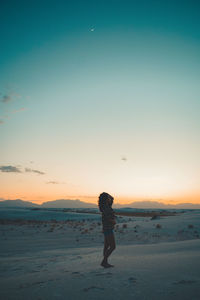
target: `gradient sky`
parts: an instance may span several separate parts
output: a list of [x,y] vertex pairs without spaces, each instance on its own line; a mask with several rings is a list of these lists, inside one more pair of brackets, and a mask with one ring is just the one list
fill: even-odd
[[189,202],[200,203],[200,36],[200,1],[159,1],[133,1],[120,0],[94,1],[19,1],[2,1],[0,11],[0,31],[1,35],[0,60],[1,71],[0,76],[0,175],[1,187],[0,198],[5,199],[14,199],[19,198],[39,203],[49,200],[65,198],[95,202],[99,194],[104,191],[113,195],[118,202],[124,203],[136,200],[159,200],[168,203]]

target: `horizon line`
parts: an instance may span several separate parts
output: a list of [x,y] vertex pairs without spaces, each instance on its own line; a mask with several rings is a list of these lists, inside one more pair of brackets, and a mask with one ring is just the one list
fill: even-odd
[[[134,203],[145,202],[150,202],[148,203],[154,202],[168,206],[175,206],[183,204],[200,205],[200,201],[199,203],[190,202],[186,202],[170,203],[165,203],[161,200],[154,200],[150,199],[152,200],[133,200],[133,201],[128,203],[114,202],[113,205],[129,205]],[[47,200],[40,203],[34,202],[35,201],[40,201],[38,200],[24,200],[20,198],[10,199],[8,199],[0,198],[0,202],[9,201],[11,201],[20,200],[24,202],[29,202],[34,204],[41,205],[44,203],[48,202],[52,202],[62,200],[66,201],[68,200],[73,201],[77,201],[77,200],[81,202],[86,203],[97,205],[98,205],[97,203],[85,201],[81,200],[76,198],[77,199],[71,199],[63,198],[61,199]]]

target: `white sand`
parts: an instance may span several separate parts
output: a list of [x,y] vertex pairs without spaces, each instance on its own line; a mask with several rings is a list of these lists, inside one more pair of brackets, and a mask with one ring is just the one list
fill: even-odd
[[[151,218],[133,218],[128,222],[129,218],[120,218],[119,227],[115,233],[117,247],[109,259],[110,263],[115,264],[114,268],[105,269],[100,266],[103,249],[103,236],[101,232],[101,225],[94,221],[47,224],[36,225],[28,224],[10,224],[0,225],[0,299],[49,299],[65,299],[69,300],[80,299],[176,299],[200,300],[200,223],[199,212],[189,212],[178,216],[164,217],[158,220],[151,220]],[[161,229],[156,228],[156,224],[161,224]],[[128,227],[123,229],[125,222]]]

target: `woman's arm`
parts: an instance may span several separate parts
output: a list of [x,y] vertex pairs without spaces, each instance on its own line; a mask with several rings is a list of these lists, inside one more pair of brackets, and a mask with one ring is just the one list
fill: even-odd
[[110,220],[112,224],[113,222],[114,226],[116,224],[116,220],[112,218]]
[[115,217],[116,219],[114,212],[112,208],[108,206],[105,206],[103,209],[103,213],[107,220],[112,223],[115,224],[116,224],[116,222]]

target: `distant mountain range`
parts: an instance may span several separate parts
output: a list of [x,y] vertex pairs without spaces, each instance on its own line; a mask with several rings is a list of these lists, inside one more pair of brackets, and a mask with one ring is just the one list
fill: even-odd
[[28,201],[24,201],[20,199],[15,199],[17,200],[10,200],[0,201],[0,207],[25,207],[52,208],[94,208],[98,207],[94,204],[89,203],[78,200],[59,199],[59,200],[43,202],[41,205]]
[[98,207],[94,204],[89,203],[81,201],[77,199],[75,200],[64,199],[61,199],[53,201],[48,201],[41,204],[40,206],[46,208],[46,207],[51,208],[94,208]]
[[[1,200],[0,203],[0,208],[3,207],[21,207],[54,208],[97,208],[97,205],[95,204],[84,202],[77,199],[76,200],[64,199],[59,199],[57,200],[44,202],[40,205],[29,201],[25,201],[20,199],[16,199],[14,200]],[[184,203],[173,205],[167,205],[161,202],[153,201],[137,201],[128,204],[122,205],[113,203],[113,208],[128,208],[149,209],[200,209],[200,204]]]
[[115,206],[113,203],[113,208],[131,208],[152,209],[200,209],[200,204],[185,203],[175,204],[176,205],[168,204],[168,205],[161,202],[155,201],[137,201],[124,205],[116,204]]
[[24,201],[20,199],[15,199],[17,200],[8,200],[0,201],[0,207],[39,207],[40,205],[35,204],[29,201]]

